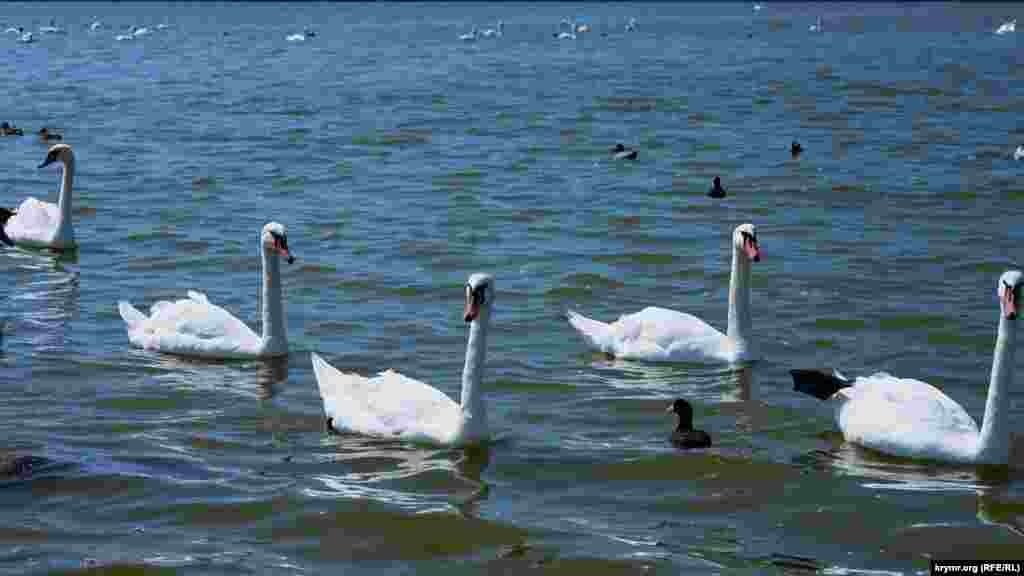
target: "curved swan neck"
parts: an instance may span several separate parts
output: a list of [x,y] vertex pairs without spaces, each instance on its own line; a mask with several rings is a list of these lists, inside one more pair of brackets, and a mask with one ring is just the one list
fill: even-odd
[[1008,320],[1000,313],[999,327],[993,359],[990,382],[985,412],[979,439],[977,460],[983,463],[1002,464],[1008,462],[1010,453],[1010,443],[1008,401],[1008,388],[1013,378],[1014,352],[1017,326],[1015,320]]
[[734,243],[733,250],[729,295],[728,327],[727,336],[737,343],[738,348],[746,348],[751,329],[750,304],[750,274],[751,268],[749,260]]
[[58,201],[59,217],[60,219],[57,225],[57,237],[65,237],[70,232],[72,204],[72,194],[74,171],[75,164],[73,155],[67,154],[63,162],[62,184]]
[[284,321],[282,291],[280,280],[280,260],[277,254],[263,247],[261,235],[262,279],[262,308],[261,312],[263,349],[264,353],[283,353],[287,351],[287,340],[286,327]]
[[469,334],[462,380],[461,403],[462,408],[470,416],[483,422],[486,418],[481,387],[481,382],[484,365],[490,312],[489,307],[483,307],[478,316],[471,324]]

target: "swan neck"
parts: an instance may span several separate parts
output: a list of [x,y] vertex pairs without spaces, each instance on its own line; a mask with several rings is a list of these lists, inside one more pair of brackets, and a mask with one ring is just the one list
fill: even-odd
[[484,366],[490,310],[486,307],[482,307],[478,316],[471,324],[469,334],[462,380],[461,405],[464,411],[472,418],[479,418],[482,422],[485,418],[481,386],[482,374]]
[[263,352],[269,354],[279,354],[287,351],[287,340],[286,327],[284,321],[282,291],[280,279],[280,258],[276,253],[262,247],[261,239],[262,267],[262,311],[261,309]]
[[737,344],[738,351],[743,352],[747,347],[751,328],[750,305],[750,277],[751,267],[749,259],[742,253],[740,248],[734,245],[733,250],[729,295],[728,328],[727,336]]
[[1010,439],[1008,401],[1008,388],[1013,378],[1014,350],[1016,335],[1016,321],[1007,319],[1000,313],[999,327],[993,359],[990,382],[984,417],[980,434],[977,459],[979,463],[1004,464],[1008,462],[1010,453]]
[[74,173],[74,157],[64,158],[63,165],[62,183],[58,201],[59,219],[57,226],[57,237],[64,237],[70,232],[72,205],[72,193]]

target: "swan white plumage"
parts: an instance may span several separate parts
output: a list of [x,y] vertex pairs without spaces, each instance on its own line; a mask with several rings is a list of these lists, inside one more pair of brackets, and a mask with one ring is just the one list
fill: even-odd
[[101,27],[102,27],[102,22],[97,19],[96,19],[89,25],[90,31],[95,31]]
[[35,38],[32,32],[23,32],[20,36],[18,41],[22,43],[30,43],[34,42]]
[[494,281],[491,275],[478,273],[470,276],[467,282],[464,320],[471,323],[462,378],[461,402],[457,403],[442,392],[427,384],[389,370],[370,378],[340,372],[313,352],[312,361],[329,426],[338,430],[445,446],[461,446],[479,443],[489,437],[486,413],[481,387],[491,310],[494,299]]
[[478,35],[478,31],[476,26],[473,26],[470,33],[464,34],[459,35],[459,40],[466,42],[472,42],[476,40]]
[[809,25],[809,32],[823,32],[823,25],[822,20],[820,16],[818,16],[815,24]]
[[1024,145],[1019,145],[1014,152],[1014,158],[1015,160],[1019,160],[1024,157]]
[[260,250],[262,261],[262,336],[257,334],[243,322],[221,307],[210,303],[204,294],[188,290],[188,298],[175,301],[160,301],[152,304],[150,317],[146,316],[126,301],[119,301],[119,312],[126,323],[130,343],[145,349],[174,354],[207,358],[249,358],[283,356],[288,354],[286,325],[284,315],[280,274],[279,256],[285,256],[290,264],[295,260],[288,248],[286,227],[271,221],[263,227],[260,237]]
[[748,223],[736,227],[732,236],[732,267],[729,294],[728,327],[727,334],[723,334],[696,316],[659,307],[648,307],[637,313],[622,316],[616,321],[609,324],[587,318],[572,310],[567,311],[568,320],[591,348],[624,359],[659,361],[700,362],[742,362],[757,359],[757,351],[751,339],[750,296],[750,277],[751,263],[759,261],[761,254],[754,225]]
[[149,27],[133,27],[132,35],[136,37],[149,34],[150,32]]
[[63,163],[62,184],[57,205],[30,197],[23,201],[4,226],[4,234],[15,245],[61,249],[73,248],[76,243],[71,219],[72,207],[72,189],[75,166],[75,161],[71,146],[64,144],[56,144],[50,148],[46,158],[39,169],[58,161]]
[[504,24],[502,20],[497,21],[497,29],[487,28],[480,31],[481,35],[484,37],[502,37],[503,35]]
[[830,403],[836,423],[846,440],[890,455],[957,463],[1007,465],[1011,447],[1008,389],[1013,377],[1018,308],[1024,276],[1018,270],[1010,270],[1000,277],[997,292],[1000,303],[1000,316],[984,417],[981,428],[961,406],[935,387],[919,380],[899,378],[886,373],[857,378],[851,383],[837,374],[831,377],[809,370],[792,370],[796,390],[814,395]]
[[41,33],[64,34],[65,30],[56,25],[55,20],[51,19],[48,26],[41,26],[38,31]]
[[1016,19],[1015,19],[1005,22],[998,27],[995,33],[1001,35],[1008,33],[1015,32]]

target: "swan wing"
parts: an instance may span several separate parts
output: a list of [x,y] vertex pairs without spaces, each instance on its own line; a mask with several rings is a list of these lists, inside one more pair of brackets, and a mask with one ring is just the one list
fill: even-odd
[[245,324],[226,310],[209,302],[204,294],[189,290],[189,298],[175,301],[158,301],[152,305],[149,317],[140,322],[132,315],[135,321],[129,321],[129,338],[132,343],[144,348],[178,354],[212,357],[248,357],[258,354],[262,343],[262,339]]
[[31,197],[24,200],[18,208],[16,212],[8,221],[5,227],[5,232],[13,242],[35,242],[46,243],[50,241],[56,233],[60,215],[59,209],[57,205]]
[[836,395],[839,402],[835,413],[837,424],[847,440],[893,455],[948,460],[969,460],[976,446],[979,432],[975,421],[961,406],[938,389],[923,381],[895,377],[886,373],[878,373],[873,376],[858,378],[852,387],[840,390]]
[[333,428],[369,435],[403,439],[402,440],[448,445],[455,439],[463,418],[461,407],[445,394],[425,383],[389,370],[370,378],[337,370],[313,352],[312,363],[327,417],[331,419]]
[[586,318],[574,312],[570,312],[570,321],[593,347],[603,352],[629,359],[697,361],[726,359],[729,348],[727,338],[720,332],[696,316],[659,307],[648,307],[639,312],[622,316],[610,325]]

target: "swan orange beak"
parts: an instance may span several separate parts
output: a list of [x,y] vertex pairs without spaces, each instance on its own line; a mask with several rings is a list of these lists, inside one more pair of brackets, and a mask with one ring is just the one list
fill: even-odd
[[476,319],[479,313],[479,305],[471,290],[467,289],[464,317],[464,322],[471,322]]
[[1017,308],[1015,300],[1015,293],[1013,289],[1008,286],[1004,291],[1002,299],[1003,311],[1005,318],[1012,320],[1016,318],[1017,314]]
[[291,254],[286,245],[283,245],[281,241],[275,238],[274,244],[274,248],[278,253],[286,258],[288,263],[291,264],[293,263],[295,258]]
[[748,257],[754,262],[759,262],[761,257],[761,253],[758,245],[756,241],[746,238],[744,241],[744,249]]

